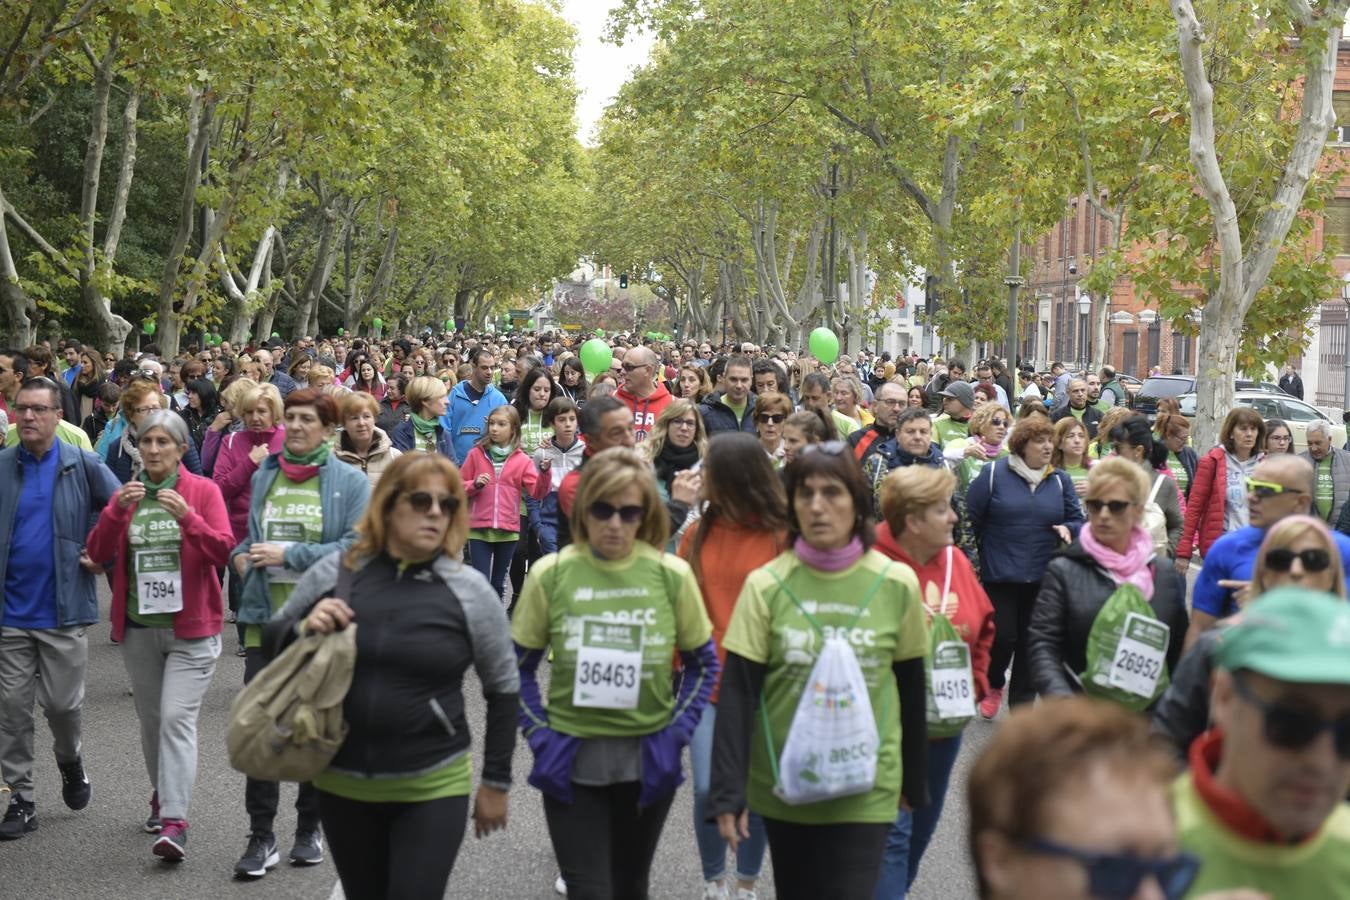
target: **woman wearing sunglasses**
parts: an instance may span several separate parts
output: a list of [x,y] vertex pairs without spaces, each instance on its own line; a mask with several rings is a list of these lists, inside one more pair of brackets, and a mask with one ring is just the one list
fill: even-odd
[[784,424],[787,418],[793,412],[790,399],[783,393],[767,393],[759,396],[754,411],[754,422],[761,446],[776,468],[782,467],[785,450],[783,438]]
[[[785,900],[825,897],[856,900],[873,897],[886,841],[898,810],[927,805],[926,768],[927,739],[924,661],[929,638],[915,572],[872,549],[871,494],[845,441],[806,446],[786,471],[789,549],[747,577],[723,641],[727,664],[719,694],[708,810],[734,852],[750,835],[750,813],[762,817],[772,857],[777,895]],[[786,747],[819,742],[810,737],[812,715],[799,713],[799,704],[816,675],[816,663],[826,650],[848,657],[832,640],[843,639],[861,671],[867,703],[828,705],[829,710],[861,709],[871,715],[854,719],[862,757],[876,761],[872,777],[838,769],[840,757],[822,750],[814,754],[829,764],[847,789],[791,804],[781,797],[786,782],[801,790],[798,769],[778,766]]]
[[965,447],[972,444],[981,447],[984,457],[960,456],[955,468],[960,492],[963,497],[971,482],[987,461],[1001,458],[1009,453],[1006,443],[1011,424],[1011,414],[1000,405],[985,403],[980,405],[970,417],[968,428],[970,437],[965,441],[952,442],[960,448],[950,446],[958,455]]
[[[541,791],[551,841],[569,896],[582,898],[647,897],[651,863],[678,784],[682,783],[681,758],[712,692],[718,666],[711,628],[695,578],[686,563],[664,552],[669,522],[647,462],[631,449],[615,447],[593,455],[586,464],[572,511],[573,544],[540,560],[530,571],[511,623],[521,676],[520,724],[535,758],[529,783]],[[545,704],[537,676],[538,664],[550,651],[553,658],[548,698]],[[672,679],[672,653],[678,653],[683,670]]]
[[[995,733],[968,776],[969,838],[981,900],[1182,900],[1202,868],[1200,860],[1179,852],[1177,830],[1169,804],[1168,790],[1177,766],[1150,736],[1146,722],[1119,707],[1081,697],[1054,699],[1016,711]],[[1232,894],[1222,900],[1258,900],[1254,895]]]
[[[1293,515],[1282,519],[1269,529],[1258,551],[1249,586],[1239,589],[1236,595],[1240,608],[1252,599],[1279,587],[1291,586],[1332,594],[1343,599],[1347,596],[1343,556],[1338,545],[1345,537],[1331,532],[1320,519],[1309,515]],[[1209,727],[1214,650],[1228,626],[1240,619],[1240,614],[1219,621],[1215,628],[1202,633],[1182,658],[1173,675],[1171,684],[1154,709],[1153,720],[1155,730],[1164,735],[1183,760],[1193,741]]]
[[492,588],[480,574],[460,561],[468,529],[466,498],[460,475],[449,460],[438,454],[410,453],[393,460],[381,478],[356,528],[357,540],[348,552],[329,553],[308,570],[262,636],[267,655],[272,658],[298,634],[324,634],[356,623],[357,662],[342,712],[349,732],[328,769],[314,779],[320,817],[347,898],[442,898],[465,831],[473,773],[463,687],[465,673],[472,665],[486,701],[481,771],[472,814],[479,838],[505,827],[519,684],[506,621]]
[[[1156,643],[1144,648],[1125,643],[1131,629],[1115,642],[1110,683],[1139,698],[1135,706],[1150,705],[1166,689],[1165,675],[1177,668],[1188,626],[1185,583],[1166,558],[1155,553],[1153,538],[1142,524],[1150,489],[1149,478],[1138,464],[1118,457],[1100,461],[1091,470],[1084,502],[1089,520],[1075,541],[1048,563],[1037,595],[1029,629],[1028,647],[1033,685],[1042,697],[1068,695],[1082,691],[1097,694],[1099,685],[1089,677],[1090,636],[1109,599],[1125,584],[1139,589],[1152,614],[1139,613],[1136,628],[1148,627]],[[1125,651],[1149,654],[1152,663],[1136,667]],[[1139,677],[1116,680],[1116,668]]]

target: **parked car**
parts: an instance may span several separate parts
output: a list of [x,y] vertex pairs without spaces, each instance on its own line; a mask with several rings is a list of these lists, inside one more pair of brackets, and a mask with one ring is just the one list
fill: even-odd
[[[1347,439],[1347,427],[1336,422],[1312,405],[1280,392],[1273,394],[1263,390],[1241,390],[1235,396],[1235,405],[1253,408],[1264,420],[1281,419],[1288,424],[1293,435],[1294,451],[1299,453],[1307,449],[1306,430],[1309,423],[1315,421],[1325,421],[1332,425],[1332,447],[1343,447]],[[1196,398],[1194,392],[1178,396],[1182,414],[1192,420],[1195,414]]]
[[[1159,398],[1176,397],[1195,391],[1196,375],[1159,375],[1149,377],[1134,395],[1132,405],[1134,409],[1152,419],[1156,412]],[[1240,378],[1235,380],[1235,390],[1277,394],[1282,397],[1287,396],[1275,383],[1261,382]]]

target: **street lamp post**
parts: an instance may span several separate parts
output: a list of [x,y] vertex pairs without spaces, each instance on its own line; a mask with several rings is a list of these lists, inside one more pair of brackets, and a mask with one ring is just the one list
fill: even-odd
[[1091,356],[1089,352],[1089,333],[1088,324],[1092,301],[1090,294],[1086,293],[1080,293],[1077,304],[1080,315],[1080,339],[1079,343],[1080,357],[1080,369],[1086,370],[1090,362]]
[[[1009,292],[1008,301],[1006,351],[1006,366],[1013,380],[1014,391],[1018,392],[1020,387],[1017,383],[1018,372],[1017,357],[1018,323],[1018,292],[1024,280],[1020,274],[1020,249],[1021,239],[1020,200],[1016,200],[1016,206],[1014,231],[1009,253],[1009,271],[1004,280]],[[1024,130],[1023,107],[1023,97],[1026,89],[1024,84],[1019,82],[1011,88],[1014,97],[1015,117],[1013,125],[1014,134],[1019,134]]]

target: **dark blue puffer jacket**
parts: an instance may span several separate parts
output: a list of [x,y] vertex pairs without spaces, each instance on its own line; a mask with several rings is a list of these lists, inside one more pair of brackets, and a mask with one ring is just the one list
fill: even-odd
[[1010,457],[1003,457],[984,466],[970,484],[966,497],[966,511],[979,544],[981,582],[1039,583],[1046,567],[1061,543],[1052,526],[1064,525],[1075,538],[1084,523],[1085,518],[1071,479],[1063,470],[1056,468],[1033,491],[1027,481],[1009,468]]

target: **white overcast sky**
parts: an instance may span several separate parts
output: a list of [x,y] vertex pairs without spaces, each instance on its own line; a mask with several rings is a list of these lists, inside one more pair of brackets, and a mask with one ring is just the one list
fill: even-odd
[[575,61],[575,76],[580,91],[577,111],[579,140],[590,145],[593,130],[605,107],[613,98],[632,70],[647,61],[652,42],[649,35],[631,35],[622,47],[602,40],[611,0],[563,0],[563,15],[577,27],[579,40]]

